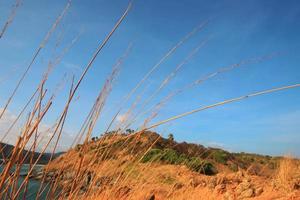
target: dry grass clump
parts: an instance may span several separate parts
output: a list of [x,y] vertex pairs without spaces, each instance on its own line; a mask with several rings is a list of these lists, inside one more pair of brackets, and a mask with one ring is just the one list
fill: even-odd
[[300,164],[299,160],[294,159],[290,157],[286,157],[281,160],[276,174],[274,180],[274,184],[275,188],[279,190],[284,192],[289,193],[293,192],[295,190],[300,189]]

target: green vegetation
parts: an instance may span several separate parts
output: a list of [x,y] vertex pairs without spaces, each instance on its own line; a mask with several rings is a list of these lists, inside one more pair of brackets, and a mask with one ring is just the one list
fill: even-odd
[[135,131],[132,129],[126,129],[126,134],[133,134]]
[[136,169],[134,164],[132,163],[130,164],[129,164],[125,167],[124,171],[127,175],[128,173],[128,176],[134,179],[137,179],[140,175],[140,173],[138,169]]
[[168,140],[170,141],[174,141],[174,136],[171,132],[168,136]]
[[167,175],[167,176],[160,177],[161,181],[163,184],[172,185],[176,182],[176,179],[172,177]]
[[209,162],[201,159],[197,157],[189,157],[184,154],[180,154],[176,151],[172,149],[163,149],[165,150],[157,149],[151,149],[147,154],[143,156],[141,162],[145,163],[148,162],[160,162],[168,164],[181,165],[179,164],[185,165],[190,169],[197,172],[208,175],[212,175],[217,173],[217,171],[213,165]]
[[141,161],[141,162],[145,163],[148,162],[152,162],[159,161],[161,159],[162,151],[163,150],[157,149],[151,149],[150,151],[145,154],[147,155],[144,155]]
[[166,149],[162,152],[161,161],[163,161],[169,164],[183,164],[181,163],[185,162],[185,158],[176,152],[175,150],[171,149]]
[[232,157],[233,155],[237,163],[239,163],[239,167],[246,169],[254,163],[258,163],[264,166],[266,166],[270,169],[275,169],[278,167],[278,163],[281,158],[280,157],[262,156],[264,155],[253,154],[241,152],[242,153],[232,153]]
[[209,175],[213,175],[217,173],[217,171],[213,165],[209,162],[196,157],[192,157],[189,161],[188,163],[187,161],[187,166],[192,170],[198,172],[202,174]]
[[229,159],[229,154],[226,152],[222,150],[215,150],[212,154],[211,156],[213,160],[214,160],[219,163],[223,164],[227,164],[227,162]]
[[234,172],[237,172],[238,170],[238,165],[234,163],[233,163],[229,165],[229,169]]
[[[103,135],[99,138],[93,138],[85,149],[90,153],[95,152],[99,152],[99,154],[106,154],[101,158],[97,159],[97,163],[103,161],[103,158],[107,160],[110,159],[118,159],[119,156],[125,155],[138,155],[142,156],[142,152],[148,151],[149,145],[155,142],[150,151],[147,152],[141,159],[141,163],[154,162],[158,162],[162,164],[180,165],[184,165],[193,171],[208,175],[212,175],[217,173],[216,168],[222,166],[234,172],[238,171],[240,169],[246,170],[255,163],[264,166],[268,169],[273,170],[277,168],[279,158],[261,155],[245,153],[231,153],[221,149],[206,147],[200,145],[187,143],[186,142],[178,143],[174,140],[174,135],[169,134],[168,138],[160,138],[158,141],[159,135],[153,132],[143,132],[138,140],[133,140],[133,137],[124,139],[123,138],[133,131],[129,128],[126,133],[121,133],[118,135],[108,135],[110,134]],[[75,152],[83,149],[83,145],[78,145],[74,147]],[[108,147],[110,150],[106,151]]]
[[82,147],[82,145],[81,144],[77,144],[75,147],[75,151],[79,151]]

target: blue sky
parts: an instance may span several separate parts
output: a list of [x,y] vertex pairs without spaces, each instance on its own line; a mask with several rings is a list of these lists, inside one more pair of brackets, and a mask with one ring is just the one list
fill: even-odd
[[[140,1],[136,0],[128,16],[98,58],[78,91],[78,99],[72,105],[66,127],[69,133],[76,133],[85,117],[116,60],[123,54],[129,43],[133,42],[133,47],[125,61],[94,134],[98,134],[104,129],[116,110],[121,100],[168,50],[195,27],[206,20],[211,19],[208,25],[179,48],[149,79],[137,93],[144,91],[142,101],[151,95],[169,73],[202,41],[210,38],[194,57],[187,63],[149,105],[154,105],[171,92],[176,90],[218,69],[244,60],[280,52],[277,56],[259,63],[246,65],[218,76],[173,98],[161,110],[153,122],[206,105],[257,91],[300,82],[300,10],[299,1],[263,1],[257,0],[233,1],[200,1],[196,0],[174,1]],[[300,89],[295,89],[258,97],[197,113],[155,129],[164,134],[173,133],[177,140],[186,141],[221,147],[233,151],[242,151],[276,155],[289,154],[300,156],[299,146],[300,142]],[[104,0],[83,2],[75,0],[65,18],[41,53],[13,102],[8,111],[16,114],[37,85],[48,62],[75,38],[79,37],[77,41],[64,57],[51,76],[47,85],[51,92],[66,73],[74,73],[77,78],[94,51],[112,27],[127,5],[128,1]],[[0,42],[0,108],[4,104],[18,79],[53,22],[65,5],[62,0],[44,1],[25,0],[17,12],[14,20]],[[48,124],[53,123],[66,100],[66,93],[70,82],[59,94],[49,115],[44,121]],[[14,1],[0,1],[0,26],[4,24]],[[59,47],[55,48],[57,41],[61,41]],[[139,128],[137,123],[133,128]],[[134,98],[126,106],[133,102]]]

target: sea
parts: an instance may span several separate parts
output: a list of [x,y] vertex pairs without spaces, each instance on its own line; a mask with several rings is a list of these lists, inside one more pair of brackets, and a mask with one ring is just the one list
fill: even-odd
[[[25,198],[23,198],[24,194],[22,191],[17,199],[20,200],[24,200],[22,199],[29,200],[35,200],[41,183],[39,180],[33,179],[29,179],[28,189]],[[20,186],[24,180],[25,176],[28,172],[29,170],[29,166],[28,164],[24,164],[21,168],[20,175],[18,182],[18,186]],[[39,199],[42,200],[46,199],[47,191],[48,193],[49,189],[47,186],[44,191],[42,193]],[[43,165],[36,165],[34,169],[35,171],[39,171],[42,169]],[[1,165],[0,168],[0,172],[2,172],[5,166]],[[13,172],[15,167],[12,167],[14,168],[10,171]],[[46,183],[44,183],[44,186],[48,184]],[[6,198],[9,199],[9,197]]]

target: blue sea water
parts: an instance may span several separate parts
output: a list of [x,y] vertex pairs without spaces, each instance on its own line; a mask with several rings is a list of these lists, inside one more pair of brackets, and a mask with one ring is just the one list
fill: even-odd
[[[29,179],[28,189],[26,195],[25,199],[28,200],[35,200],[36,198],[37,193],[39,189],[41,182],[38,180],[33,179]],[[20,175],[25,175],[28,173],[29,169],[29,165],[23,165],[21,168]],[[46,199],[47,191],[48,193],[48,189],[46,186],[46,188],[41,195],[39,199],[42,200]],[[18,182],[18,187],[21,185],[24,180],[24,176],[20,176]],[[19,195],[18,200],[22,200],[24,195],[23,190],[22,193]],[[39,165],[35,167],[34,170],[39,170],[44,166]],[[1,173],[4,167],[2,166],[0,166],[0,171]],[[10,170],[13,172],[14,169]],[[44,186],[46,185],[45,183]]]

